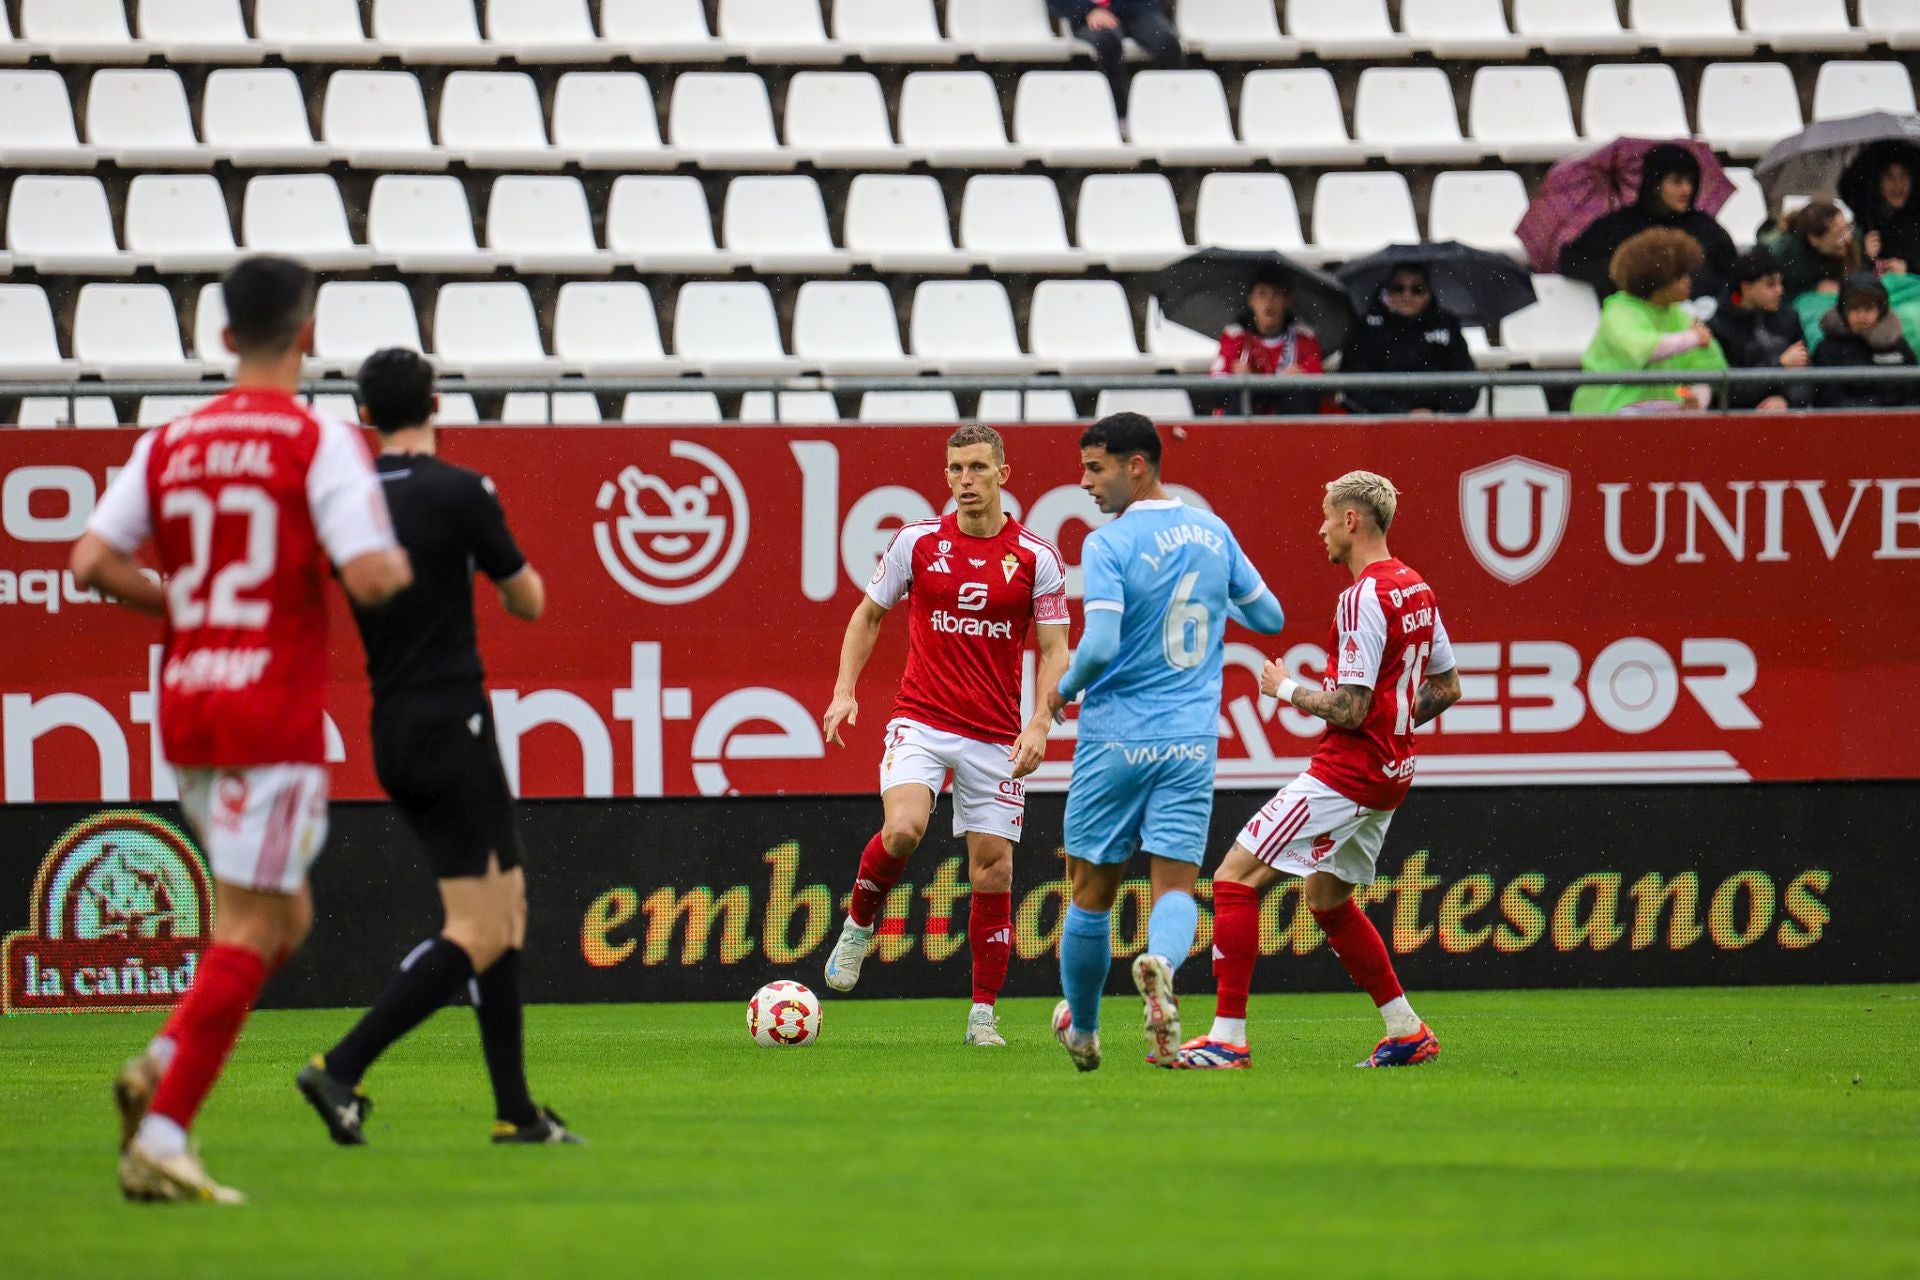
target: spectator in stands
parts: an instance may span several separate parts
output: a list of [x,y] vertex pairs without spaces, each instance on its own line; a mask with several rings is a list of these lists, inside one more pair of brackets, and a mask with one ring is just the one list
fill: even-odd
[[1920,263],[1920,202],[1914,195],[1912,147],[1888,154],[1872,177],[1872,186],[1858,214],[1864,257],[1880,272],[1906,273]]
[[[1684,232],[1670,228],[1653,228],[1634,235],[1618,248],[1611,263],[1611,279],[1620,288],[1603,303],[1599,329],[1583,356],[1583,370],[1617,372],[1653,369],[1696,371],[1727,368],[1726,358],[1708,328],[1687,305],[1695,275],[1706,256],[1700,245]],[[1586,414],[1707,408],[1711,393],[1708,385],[1588,384],[1575,390],[1571,411]]]
[[[1397,266],[1349,339],[1342,357],[1342,373],[1384,372],[1419,373],[1471,371],[1475,366],[1456,318],[1438,306],[1427,271],[1419,265]],[[1354,413],[1397,414],[1470,413],[1478,397],[1472,387],[1437,388],[1429,386],[1403,391],[1373,390],[1343,392],[1341,402]]]
[[1128,120],[1128,85],[1123,62],[1123,38],[1130,37],[1138,43],[1159,68],[1179,68],[1183,62],[1183,51],[1177,31],[1158,0],[1046,0],[1051,13],[1069,23],[1073,36],[1090,44],[1099,63],[1110,82],[1123,136],[1130,140]]
[[1860,259],[1852,222],[1836,204],[1824,200],[1810,202],[1786,218],[1779,228],[1761,240],[1781,266],[1785,306],[1791,307],[1802,294],[1812,291],[1838,292],[1839,282],[1860,268]]
[[[1314,375],[1324,373],[1323,353],[1314,331],[1291,314],[1291,290],[1284,276],[1270,270],[1258,273],[1248,286],[1247,307],[1223,332],[1212,371],[1215,375],[1238,374]],[[1319,412],[1321,396],[1315,391],[1255,394],[1250,404],[1254,415],[1304,415]],[[1226,412],[1238,414],[1241,397],[1229,395]]]
[[[1902,367],[1916,365],[1916,355],[1905,338],[1898,317],[1892,312],[1887,288],[1871,270],[1852,274],[1843,284],[1838,305],[1821,319],[1822,338],[1811,363],[1820,368],[1861,367]],[[1823,383],[1816,392],[1815,405],[1825,408],[1890,408],[1920,403],[1912,383],[1890,382]]]
[[[1810,357],[1795,310],[1783,305],[1785,295],[1778,263],[1768,251],[1758,247],[1737,259],[1732,274],[1733,283],[1707,323],[1732,368],[1806,368]],[[1735,385],[1728,399],[1732,408],[1771,411],[1808,407],[1813,401],[1812,389],[1806,384],[1782,380],[1778,383]]]
[[1737,254],[1729,234],[1712,216],[1693,207],[1700,183],[1699,162],[1685,147],[1665,142],[1650,148],[1644,155],[1637,202],[1602,216],[1563,249],[1559,261],[1560,274],[1588,283],[1603,298],[1612,291],[1611,265],[1617,250],[1631,237],[1653,227],[1666,228],[1686,233],[1703,249],[1703,261],[1696,273],[1691,297],[1714,297],[1722,290]]

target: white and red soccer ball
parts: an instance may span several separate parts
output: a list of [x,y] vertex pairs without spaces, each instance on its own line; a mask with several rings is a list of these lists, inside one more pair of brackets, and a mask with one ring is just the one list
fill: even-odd
[[801,983],[788,980],[778,980],[761,987],[747,1003],[747,1030],[757,1044],[766,1047],[792,1048],[810,1045],[818,1038],[821,1022],[821,1003],[813,991]]

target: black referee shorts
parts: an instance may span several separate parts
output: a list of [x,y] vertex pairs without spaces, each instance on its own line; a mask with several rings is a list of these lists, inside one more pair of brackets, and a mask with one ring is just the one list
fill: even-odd
[[376,700],[371,723],[376,776],[427,850],[429,863],[438,879],[484,876],[490,854],[497,857],[502,871],[520,865],[521,857],[511,795],[498,749],[490,704],[482,690],[456,690],[401,694]]

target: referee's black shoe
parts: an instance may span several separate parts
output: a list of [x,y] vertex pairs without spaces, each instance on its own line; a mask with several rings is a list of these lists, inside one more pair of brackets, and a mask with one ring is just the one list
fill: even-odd
[[551,1143],[584,1144],[584,1139],[568,1130],[559,1116],[548,1107],[539,1107],[537,1118],[529,1124],[518,1125],[506,1120],[496,1120],[490,1140],[496,1144],[544,1144]]
[[363,1125],[372,1108],[373,1102],[358,1085],[348,1085],[327,1073],[324,1055],[316,1055],[309,1064],[301,1069],[296,1078],[296,1086],[325,1124],[332,1140],[338,1145],[366,1145]]

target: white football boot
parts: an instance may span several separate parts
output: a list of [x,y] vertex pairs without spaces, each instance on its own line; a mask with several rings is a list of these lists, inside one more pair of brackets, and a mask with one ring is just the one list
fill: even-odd
[[826,962],[825,971],[825,982],[832,989],[843,992],[852,990],[858,982],[863,962],[872,941],[874,926],[859,926],[849,916],[844,923],[842,931]]
[[1088,1072],[1098,1069],[1101,1064],[1101,1050],[1099,1036],[1097,1031],[1083,1040],[1073,1033],[1071,1022],[1071,1012],[1069,1002],[1063,998],[1057,1005],[1053,1013],[1052,1022],[1055,1038],[1065,1048],[1077,1069],[1082,1072]]
[[970,1012],[963,1044],[969,1046],[1005,1047],[1007,1043],[998,1030],[998,1022],[993,1006],[974,1004]]
[[136,1138],[127,1148],[120,1160],[119,1179],[123,1195],[130,1201],[201,1201],[224,1205],[244,1205],[246,1197],[239,1191],[219,1184],[207,1173],[196,1154],[189,1150],[170,1157],[157,1157],[147,1152]]
[[1177,1064],[1181,1042],[1181,1031],[1176,998],[1173,989],[1173,968],[1164,957],[1143,953],[1133,961],[1131,968],[1133,979],[1144,1005],[1144,1030],[1148,1064],[1172,1069]]

